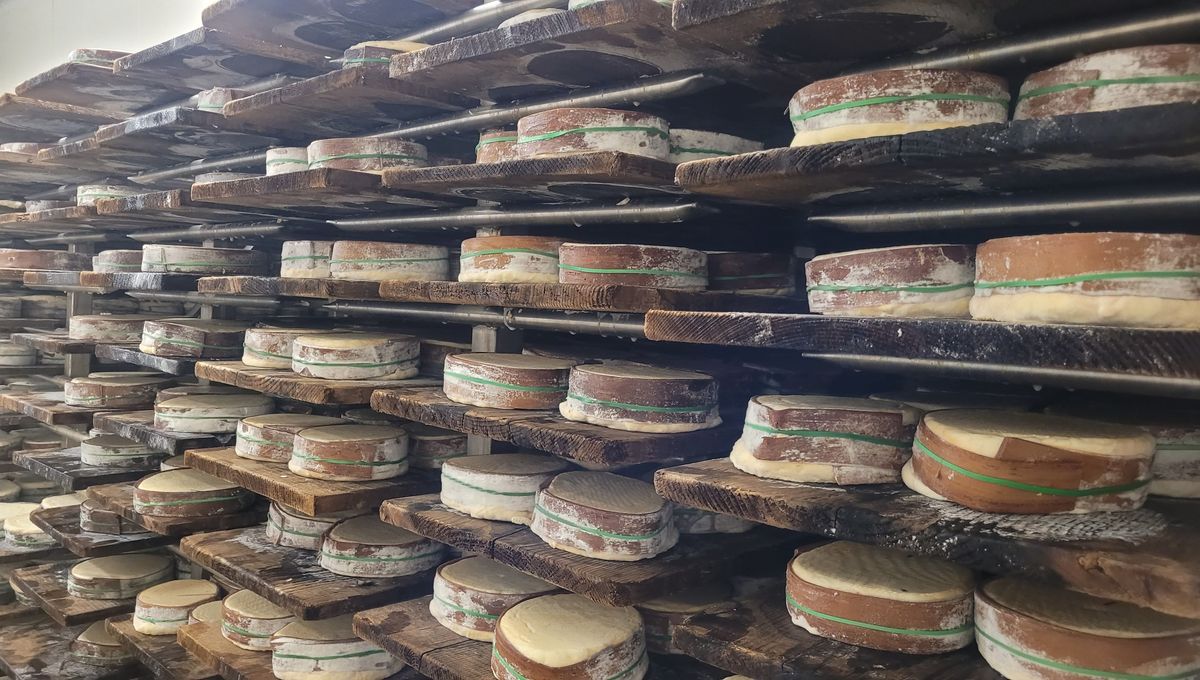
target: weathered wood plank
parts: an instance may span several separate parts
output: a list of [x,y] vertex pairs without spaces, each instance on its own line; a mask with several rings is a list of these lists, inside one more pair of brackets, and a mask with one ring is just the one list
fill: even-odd
[[132,483],[90,486],[86,492],[89,498],[104,508],[117,513],[126,519],[153,532],[166,536],[175,537],[187,536],[199,532],[235,529],[259,524],[265,520],[267,511],[266,505],[261,503],[241,512],[229,514],[193,517],[171,517],[143,515],[133,510],[133,493],[136,485]]
[[79,524],[79,506],[64,507],[34,510],[30,516],[32,521],[57,540],[74,555],[87,558],[114,555],[150,549],[170,544],[174,539],[150,532],[124,534],[105,534],[83,531]]
[[162,357],[142,352],[133,346],[97,344],[95,348],[95,355],[100,358],[126,363],[178,376],[193,374],[197,363],[195,359],[172,357]]
[[12,342],[39,350],[43,352],[59,354],[91,354],[96,343],[92,341],[72,339],[68,337],[66,333],[12,333],[9,338]]
[[192,274],[141,272],[80,272],[80,285],[109,288],[116,290],[148,290],[155,291],[164,290],[187,291],[195,290],[196,283],[200,276]]
[[21,142],[49,143],[64,138],[90,133],[100,126],[118,122],[121,116],[94,109],[22,97],[12,94],[0,94],[0,143]]
[[32,562],[62,559],[69,559],[73,556],[69,551],[59,546],[32,548],[18,547],[5,540],[0,542],[0,565],[12,565],[27,564]]
[[143,676],[144,671],[135,662],[112,670],[80,663],[70,656],[70,643],[84,630],[85,626],[63,628],[49,618],[41,617],[36,619],[0,626],[0,668],[12,680],[124,680]]
[[200,662],[179,645],[174,635],[147,635],[135,631],[131,614],[106,618],[105,626],[109,633],[118,639],[123,647],[151,672],[156,680],[214,680],[221,676]]
[[96,209],[99,215],[117,216],[134,221],[129,228],[147,228],[156,224],[201,223],[229,223],[260,219],[271,219],[270,214],[244,210],[229,209],[192,203],[189,190],[173,189],[114,199],[97,200]]
[[135,599],[109,600],[87,599],[70,594],[67,590],[68,571],[75,562],[45,564],[17,569],[12,572],[11,582],[38,604],[60,626],[72,626],[102,620],[110,616],[133,612]]
[[101,128],[93,135],[102,148],[133,152],[163,154],[174,157],[197,158],[231,155],[235,153],[277,145],[285,141],[298,141],[304,139],[286,128],[266,122],[260,123],[227,119],[221,113],[177,106],[134,116],[120,123]]
[[155,429],[153,426],[154,412],[149,410],[123,413],[110,412],[99,414],[93,419],[94,426],[104,430],[141,443],[155,450],[173,456],[183,454],[186,450],[194,448],[211,448],[226,445],[234,440],[234,434],[213,435],[196,433],[182,433]]
[[161,456],[152,460],[146,466],[131,468],[105,468],[82,464],[80,460],[80,449],[76,447],[57,451],[21,451],[13,453],[13,462],[44,478],[54,482],[67,491],[83,489],[93,485],[117,483],[139,479],[149,473],[158,470],[159,459],[167,456]]
[[249,367],[240,362],[226,361],[200,361],[195,366],[195,375],[200,378],[244,388],[273,396],[282,397],[318,405],[360,405],[370,403],[372,393],[378,389],[395,389],[413,387],[440,386],[441,380],[432,378],[418,377],[402,380],[330,380],[301,376],[286,369],[270,369]]
[[[189,162],[194,158],[151,152],[114,148],[101,144],[96,137],[96,133],[91,135],[40,149],[37,157],[38,162],[76,168],[102,174],[126,176],[161,167],[177,165]],[[106,217],[97,221],[107,221]]]
[[[192,93],[187,89],[166,85],[146,83],[113,73],[111,62],[103,63],[66,62],[34,76],[16,85],[13,92],[20,97],[58,103],[96,110],[113,116],[127,116],[147,107],[160,106],[187,98]],[[110,53],[114,56],[125,56],[125,53]]]
[[177,642],[184,650],[192,655],[206,668],[214,671],[226,680],[276,680],[271,668],[271,654],[242,649],[226,639],[222,634],[220,624],[206,623],[201,622],[184,626],[177,632]]
[[[27,213],[26,224],[32,227],[40,227],[77,230],[82,229],[96,229],[111,228],[116,229],[128,226],[129,220],[108,216],[100,216],[94,206],[70,206],[61,208],[54,208]],[[66,147],[51,147],[38,153],[56,160],[61,157],[55,155],[58,149]]]
[[258,276],[218,276],[216,277],[204,277],[198,280],[196,288],[197,292],[212,294],[262,296],[272,297],[280,295],[280,277]]
[[22,413],[35,419],[42,423],[53,425],[65,425],[70,424],[91,425],[94,415],[112,409],[71,406],[64,404],[65,395],[61,392],[8,392],[0,394],[0,408]]

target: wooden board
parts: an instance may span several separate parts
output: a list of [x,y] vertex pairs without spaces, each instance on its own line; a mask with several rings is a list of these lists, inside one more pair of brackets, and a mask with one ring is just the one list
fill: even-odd
[[243,210],[228,209],[207,205],[192,203],[189,190],[185,189],[173,189],[120,198],[97,200],[96,209],[98,214],[130,219],[129,229],[147,227],[157,224],[200,223],[226,223],[239,222],[255,219],[270,219],[269,214]]
[[0,143],[21,142],[50,143],[63,138],[92,133],[98,126],[119,122],[120,116],[94,109],[21,97],[11,94],[0,94]]
[[27,288],[46,289],[57,291],[74,291],[89,292],[99,294],[105,294],[114,292],[115,288],[103,286],[84,286],[81,282],[81,276],[85,272],[73,271],[26,271],[23,276],[23,283]]
[[193,274],[141,272],[80,272],[80,285],[110,288],[117,290],[140,290],[159,291],[163,290],[182,291],[190,291],[195,289],[196,282],[200,276]]
[[158,459],[153,464],[138,468],[105,468],[82,464],[80,460],[80,449],[76,447],[57,451],[21,451],[13,454],[13,462],[44,478],[54,482],[67,491],[73,491],[99,484],[109,484],[139,479],[149,473],[158,470]]
[[222,434],[216,435],[197,433],[181,433],[153,428],[154,412],[148,410],[123,413],[108,413],[98,414],[93,420],[94,426],[109,432],[141,443],[153,449],[173,456],[183,454],[186,450],[194,448],[211,448],[230,444],[234,439],[234,434]]
[[124,680],[143,676],[143,672],[136,663],[113,669],[106,669],[77,662],[69,654],[70,643],[84,630],[84,626],[63,628],[49,618],[41,617],[33,620],[10,624],[0,627],[0,668],[11,680]]
[[408,577],[367,579],[341,576],[326,571],[317,564],[318,554],[274,545],[266,537],[265,527],[258,526],[244,529],[198,534],[186,537],[180,543],[181,550],[191,560],[258,594],[304,619],[323,619],[395,602],[428,593],[432,587],[432,570]]
[[253,123],[277,127],[284,126],[295,134],[317,139],[355,136],[395,126],[397,121],[413,120],[470,108],[478,105],[478,100],[448,93],[442,89],[389,78],[387,64],[351,66],[312,78],[229,102],[222,111],[230,121]]
[[177,357],[161,357],[139,351],[136,346],[114,345],[101,344],[95,346],[95,355],[99,358],[130,364],[178,376],[193,375],[197,361],[193,359]]
[[69,551],[59,546],[31,548],[14,546],[4,539],[0,544],[0,565],[25,564],[36,561],[44,561],[60,559],[69,559],[73,556]]
[[729,514],[784,528],[841,539],[873,543],[955,561],[978,570],[993,573],[1020,573],[1064,583],[1074,589],[1191,618],[1200,617],[1200,601],[1189,594],[1200,591],[1200,573],[1194,568],[1200,557],[1200,525],[1194,513],[1194,502],[1157,499],[1141,511],[1048,516],[981,513],[921,496],[899,485],[876,485],[848,488],[762,479],[739,471],[726,458],[661,470],[656,475],[656,489],[667,499],[686,505]]
[[195,374],[199,378],[243,388],[273,396],[287,398],[318,405],[361,405],[370,403],[372,393],[378,389],[394,389],[417,387],[440,386],[441,380],[432,378],[418,377],[401,380],[330,380],[301,376],[286,369],[255,368],[236,361],[199,361],[195,366]]
[[673,461],[726,455],[740,433],[740,426],[730,423],[715,428],[686,433],[664,434],[630,432],[566,420],[555,411],[510,410],[483,408],[453,402],[439,388],[377,389],[370,402],[374,410],[434,426],[512,443],[520,447],[543,451],[585,464],[589,467],[616,468],[646,463],[668,464]]
[[42,163],[55,164],[104,174],[125,176],[139,173],[147,170],[186,163],[194,159],[187,157],[138,150],[120,149],[101,144],[94,133],[88,136],[41,149],[38,153],[37,160]]
[[[41,228],[43,227],[63,230],[98,229],[121,229],[128,226],[130,220],[111,216],[99,216],[94,206],[71,206],[61,208],[55,208],[27,213],[25,225],[29,227]],[[38,153],[49,156],[61,147],[51,147]]]
[[508,523],[470,518],[441,504],[437,495],[390,499],[380,507],[382,520],[468,552],[479,553],[568,590],[605,604],[623,606],[646,601],[699,584],[738,570],[749,553],[793,546],[801,541],[793,535],[764,528],[741,534],[681,536],[678,544],[668,552],[655,558],[634,562],[617,562],[579,556],[550,547],[526,527]]
[[126,519],[153,532],[166,536],[175,537],[187,536],[199,532],[233,529],[259,524],[265,520],[267,511],[266,504],[259,504],[241,512],[229,514],[197,517],[171,517],[142,515],[133,510],[133,495],[135,484],[131,483],[118,484],[93,486],[87,489],[88,498],[94,501],[102,507],[117,513]]
[[61,354],[91,354],[95,346],[94,341],[72,339],[68,337],[66,333],[58,332],[54,333],[14,333],[9,336],[10,341],[48,353]]
[[268,276],[215,276],[198,279],[196,289],[198,293],[233,295],[264,296],[271,297],[280,295],[280,278]]
[[67,592],[68,572],[75,562],[45,564],[17,569],[12,572],[11,582],[31,598],[60,626],[72,626],[102,620],[110,616],[133,612],[135,599],[105,600],[80,598]]
[[226,680],[276,680],[271,668],[271,657],[269,653],[250,651],[238,647],[222,636],[220,624],[202,623],[184,625],[177,633],[177,643],[207,669],[214,671]]
[[23,414],[7,411],[0,411],[0,428],[7,430],[18,428],[36,427],[37,421]]
[[61,543],[65,548],[78,557],[101,557],[151,549],[166,545],[172,542],[172,538],[149,532],[134,534],[105,534],[83,531],[79,524],[79,506],[66,507],[34,510],[30,515],[33,522]]
[[0,605],[0,630],[16,622],[25,622],[34,619],[38,619],[49,620],[38,606],[27,606],[15,601],[6,604]]
[[314,218],[325,218],[369,214],[377,211],[437,207],[447,206],[453,203],[432,197],[422,197],[406,192],[384,188],[378,175],[360,172],[328,169],[317,169],[265,177],[210,183],[192,187],[191,197],[192,201],[261,210],[275,214]]
[[281,144],[286,141],[299,141],[304,139],[284,128],[266,123],[257,123],[227,119],[220,113],[176,106],[136,116],[120,123],[99,129],[95,134],[96,141],[104,148],[133,152],[152,153],[182,158],[202,158],[219,157]]
[[696,615],[676,627],[672,642],[689,655],[728,671],[761,680],[790,680],[794,678],[818,678],[832,680],[1001,680],[1001,676],[987,666],[974,646],[948,654],[926,655],[910,655],[878,651],[842,643],[815,636],[792,623],[785,607],[783,589],[779,588],[738,603],[737,608],[721,613]]
[[134,628],[132,615],[109,617],[105,622],[105,627],[137,661],[147,668],[157,680],[214,680],[221,677],[205,664],[201,664],[180,645],[174,635],[147,635],[137,632]]
[[374,481],[342,482],[305,478],[290,472],[285,464],[257,461],[238,457],[232,448],[194,449],[186,452],[186,459],[190,466],[229,481],[265,497],[311,516],[322,515],[351,510],[371,510],[387,499],[431,493],[439,489],[439,479],[436,472],[411,468],[407,474],[393,479]]
[[[12,318],[0,318],[0,333],[7,333],[23,331],[28,329],[41,330],[52,330],[62,325],[62,321],[56,319]],[[22,276],[24,272],[20,270],[6,270],[11,271],[21,272]],[[27,367],[3,367],[6,368],[29,368]],[[5,280],[1,272],[0,274],[0,280]]]
[[115,116],[127,116],[145,108],[160,106],[187,98],[192,92],[186,89],[167,85],[156,85],[114,74],[111,66],[74,62],[68,62],[54,67],[16,85],[13,91],[17,96],[93,109]]
[[103,408],[69,406],[64,403],[65,395],[61,392],[32,392],[12,393],[0,393],[0,408],[25,414],[43,423],[53,425],[90,425],[96,412],[112,411],[111,407]]

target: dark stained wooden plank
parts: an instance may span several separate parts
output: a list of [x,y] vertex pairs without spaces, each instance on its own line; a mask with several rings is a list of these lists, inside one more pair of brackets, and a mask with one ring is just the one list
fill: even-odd
[[232,448],[193,449],[186,452],[186,459],[191,467],[229,481],[260,495],[309,515],[327,515],[344,511],[373,509],[386,499],[436,492],[440,486],[437,474],[427,470],[411,469],[407,474],[393,479],[374,481],[340,482],[305,478],[290,472],[285,464],[257,461],[238,457]]
[[719,613],[697,614],[676,628],[673,643],[689,655],[730,672],[761,680],[790,680],[794,678],[817,678],[832,680],[1001,680],[1001,676],[989,668],[973,646],[949,654],[927,655],[910,655],[872,650],[817,637],[792,623],[784,605],[784,593],[781,587],[739,603],[735,609]]
[[[9,339],[15,343],[36,349],[43,352],[59,354],[91,354],[95,346],[95,342],[84,340],[71,339],[64,333],[56,332],[52,333],[12,333]],[[60,272],[64,274],[78,274],[78,272]]]
[[[39,155],[42,149],[53,148],[50,143],[40,145],[38,151],[0,151],[0,189],[8,197],[21,197],[45,191],[52,191],[65,184],[83,183],[95,180],[107,174],[103,169],[78,167],[68,164],[60,164],[42,159]],[[11,229],[14,224],[31,229],[35,226],[29,223],[29,214],[13,212],[6,214],[0,223]]]
[[[94,206],[71,206],[31,212],[27,214],[26,224],[31,227],[41,227],[76,230],[83,229],[120,228],[128,226],[129,219],[122,219],[112,216],[100,216]],[[48,156],[56,153],[61,147],[51,147],[38,153]]]
[[726,458],[657,471],[655,486],[661,495],[680,504],[738,516],[771,525],[829,537],[877,544],[955,561],[978,570],[994,573],[1020,573],[1064,583],[1074,589],[1194,618],[1200,615],[1200,601],[1191,595],[1200,591],[1200,574],[1194,567],[1200,557],[1200,530],[1191,501],[1156,500],[1140,511],[1073,515],[1017,515],[982,513],[921,496],[899,485],[876,485],[848,488],[762,479],[737,470]]
[[231,155],[235,153],[277,145],[283,141],[300,139],[292,133],[278,126],[226,119],[221,113],[182,107],[172,107],[132,117],[120,123],[99,129],[94,136],[100,147],[124,151],[163,154],[171,157],[196,158]]
[[413,387],[440,386],[441,380],[424,377],[416,377],[403,380],[330,380],[301,376],[286,369],[254,368],[237,361],[201,361],[195,364],[195,374],[199,378],[244,388],[270,395],[320,405],[360,405],[370,403],[372,393],[378,389],[395,389]]
[[95,345],[95,355],[100,358],[126,363],[174,375],[193,375],[197,361],[193,359],[174,357],[161,357],[139,351],[136,346],[114,345]]
[[23,414],[9,411],[0,411],[0,427],[9,430],[19,428],[37,427],[37,421]]
[[371,407],[375,410],[434,426],[512,443],[518,446],[547,452],[585,464],[591,468],[619,468],[645,463],[669,464],[674,461],[725,455],[740,433],[740,426],[728,423],[716,428],[687,433],[665,434],[630,432],[567,420],[554,411],[507,410],[482,408],[450,401],[439,388],[377,389],[371,400]]
[[36,619],[0,626],[0,669],[12,680],[124,680],[143,676],[144,671],[135,663],[113,669],[107,669],[80,663],[72,658],[69,652],[71,642],[87,627],[79,626],[64,628],[48,618],[42,617]]
[[432,570],[407,577],[366,579],[341,576],[326,571],[317,564],[318,554],[274,545],[267,539],[264,526],[191,535],[181,541],[180,547],[188,558],[271,601],[304,619],[323,619],[382,605],[429,593],[432,587]]
[[8,94],[0,94],[0,143],[21,142],[49,143],[67,137],[90,133],[100,126],[118,122],[121,116],[93,109],[55,102],[44,101]]
[[217,276],[215,277],[203,277],[197,281],[196,292],[214,294],[264,296],[272,297],[280,295],[280,277],[260,276]]
[[154,533],[146,532],[131,534],[105,534],[83,531],[79,525],[79,506],[66,507],[35,510],[31,515],[31,520],[58,541],[73,554],[79,557],[101,557],[151,549],[169,544],[174,539]]
[[137,272],[89,272],[80,272],[80,282],[83,286],[111,288],[115,290],[150,290],[154,291],[163,290],[186,291],[195,290],[195,286],[199,276],[193,274],[171,273]]
[[[54,319],[16,318],[0,318],[0,333],[4,333],[19,332],[27,329],[42,330],[52,330],[61,325],[61,321]],[[19,272],[22,270],[0,270],[1,271],[12,271]],[[0,273],[0,280],[4,280],[2,273]],[[27,368],[25,367],[4,367],[7,368]]]
[[0,565],[12,565],[27,564],[31,562],[61,559],[70,559],[72,556],[70,552],[59,546],[36,548],[17,547],[5,540],[0,542]]
[[739,569],[749,553],[789,547],[801,542],[795,535],[764,528],[741,534],[681,536],[678,544],[664,555],[636,562],[615,562],[579,556],[550,547],[526,527],[506,523],[470,518],[441,505],[436,495],[387,500],[381,507],[380,516],[385,521],[466,551],[479,553],[568,590],[605,604],[623,606],[645,601],[706,582]]
[[17,96],[93,109],[112,115],[129,115],[143,108],[163,105],[187,98],[192,92],[184,88],[146,83],[135,79],[114,74],[111,64],[97,64],[78,62],[67,62],[32,77],[15,86],[14,91]]
[[234,438],[233,434],[214,435],[197,433],[183,433],[160,430],[153,428],[154,414],[152,410],[121,413],[112,412],[99,414],[93,419],[93,426],[141,443],[155,450],[174,456],[183,454],[186,450],[194,448],[211,448],[226,445],[232,442]]
[[133,627],[132,614],[106,618],[105,626],[109,633],[118,639],[124,648],[152,673],[156,680],[215,680],[220,676],[181,647],[174,635],[147,635],[137,632]]
[[206,623],[196,623],[184,626],[177,632],[177,642],[188,653],[194,656],[198,662],[206,668],[214,671],[226,680],[276,680],[271,668],[271,654],[246,650],[236,646],[222,635],[220,624]]
[[54,425],[90,425],[95,414],[112,409],[70,406],[64,404],[65,395],[61,392],[31,392],[13,393],[0,393],[0,408],[22,413],[31,417],[42,423]]
[[229,514],[195,517],[171,517],[142,515],[134,511],[133,502],[134,482],[89,487],[86,492],[89,498],[101,506],[148,530],[165,536],[176,537],[186,536],[199,532],[235,529],[259,524],[265,520],[267,509],[266,504],[261,503],[241,512]]
[[96,173],[124,176],[138,173],[155,168],[177,165],[195,160],[187,157],[152,152],[113,148],[102,144],[96,139],[96,132],[91,135],[40,149],[37,158],[38,162],[66,167],[72,167]]
[[193,203],[188,190],[174,189],[121,198],[97,200],[96,208],[98,215],[117,216],[131,220],[129,228],[147,228],[156,224],[201,223],[229,223],[272,218],[268,214],[245,210],[229,209]]
[[38,604],[60,626],[72,626],[102,620],[110,616],[133,612],[135,599],[109,600],[87,599],[72,595],[67,590],[68,571],[75,562],[45,564],[17,569],[12,572],[11,581]]
[[57,451],[21,451],[13,454],[13,462],[44,478],[56,483],[65,490],[72,491],[99,484],[109,484],[139,479],[150,472],[158,470],[158,458],[154,459],[151,464],[137,468],[103,468],[83,464],[80,460],[80,449],[76,447]]

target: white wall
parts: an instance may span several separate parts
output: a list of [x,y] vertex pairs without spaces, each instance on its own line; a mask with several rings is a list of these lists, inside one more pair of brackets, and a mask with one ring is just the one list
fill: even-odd
[[70,50],[81,47],[119,50],[134,52],[199,27],[201,10],[214,0],[0,0],[0,92],[11,92],[15,85],[32,76],[63,62]]

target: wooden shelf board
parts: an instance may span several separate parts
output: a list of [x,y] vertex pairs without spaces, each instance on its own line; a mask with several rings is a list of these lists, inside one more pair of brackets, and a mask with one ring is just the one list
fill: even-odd
[[153,427],[154,411],[147,410],[123,413],[103,413],[96,416],[93,422],[94,426],[104,430],[141,443],[155,450],[173,456],[183,454],[186,450],[194,448],[211,448],[230,444],[234,439],[234,434],[220,434],[184,433],[160,430]]
[[55,291],[74,290],[99,294],[105,294],[114,292],[115,288],[99,286],[84,286],[81,282],[82,271],[26,271],[23,276],[22,283],[27,288],[46,289]]
[[49,620],[38,606],[28,606],[15,601],[0,605],[0,629],[19,622],[25,622],[35,619]]
[[193,203],[190,198],[190,191],[186,189],[163,190],[128,197],[98,200],[96,206],[97,214],[129,220],[128,228],[148,228],[160,225],[176,225],[181,222],[190,223],[228,223],[276,219],[269,214],[243,210],[231,209]]
[[74,555],[85,558],[107,556],[151,549],[166,545],[172,542],[172,538],[149,532],[130,534],[105,534],[83,531],[79,524],[79,506],[66,507],[34,510],[31,514],[31,520],[58,541]]
[[406,577],[365,579],[336,575],[319,567],[317,553],[274,545],[267,538],[264,525],[247,528],[192,535],[184,538],[179,545],[188,558],[271,601],[304,619],[328,618],[423,595],[432,590],[432,570]]
[[43,377],[47,378],[57,376],[61,376],[63,372],[63,368],[62,364],[40,364],[31,366],[6,366],[0,367],[0,378],[37,377]]
[[134,608],[134,599],[109,600],[87,599],[70,594],[67,590],[68,572],[75,562],[45,564],[17,569],[12,572],[13,585],[18,587],[41,607],[45,613],[61,626],[72,626],[91,623],[111,616],[132,612]]
[[201,278],[197,284],[197,291],[203,293],[231,295],[278,296],[323,299],[362,300],[380,300],[380,282],[325,279],[286,278],[262,276],[222,276]]
[[141,272],[81,272],[80,277],[81,285],[119,290],[176,291],[194,291],[199,275],[189,274]]
[[196,288],[197,292],[208,294],[239,295],[274,297],[280,295],[280,278],[271,276],[215,276],[198,279]]
[[786,533],[764,528],[741,534],[681,536],[678,544],[668,552],[655,558],[633,562],[609,561],[575,555],[549,546],[524,526],[472,518],[452,510],[441,504],[437,495],[390,499],[380,507],[382,520],[468,552],[479,553],[568,590],[605,604],[623,606],[646,601],[700,584],[736,570],[747,553],[794,545],[799,539]]
[[25,414],[43,423],[51,425],[66,425],[70,424],[91,425],[94,414],[114,410],[110,408],[97,408],[69,406],[64,403],[64,396],[62,392],[24,392],[18,393],[0,393],[0,408]]
[[220,624],[206,623],[201,622],[183,626],[177,633],[177,643],[206,668],[214,671],[226,680],[276,680],[271,667],[271,654],[246,650],[236,646],[222,635]]
[[188,358],[174,357],[161,357],[139,351],[135,346],[97,344],[95,348],[95,355],[100,358],[126,363],[178,376],[193,374],[197,360]]
[[63,138],[92,133],[99,126],[119,122],[120,116],[89,108],[22,97],[12,94],[0,94],[0,143],[19,142],[51,143]]
[[37,421],[23,414],[9,411],[0,411],[0,428],[8,429],[33,427],[37,425]]
[[60,559],[69,559],[73,556],[69,551],[59,546],[32,548],[14,546],[6,539],[0,541],[0,565],[16,565],[39,561],[46,561]]
[[132,117],[120,123],[99,129],[94,135],[101,148],[138,153],[155,153],[174,157],[198,159],[231,155],[304,139],[277,125],[253,123],[228,119],[220,113],[176,106]]
[[265,520],[267,510],[266,505],[261,503],[241,512],[229,514],[198,517],[170,517],[143,515],[133,511],[133,494],[136,484],[130,483],[90,486],[86,492],[89,499],[93,500],[102,507],[117,513],[126,519],[153,532],[170,537],[188,536],[197,532],[218,531],[256,525]]
[[483,408],[452,402],[438,387],[376,390],[371,400],[371,406],[374,410],[438,427],[512,443],[520,447],[536,449],[576,461],[589,467],[616,468],[646,463],[668,464],[673,461],[726,454],[740,433],[740,426],[727,424],[711,429],[675,434],[642,433],[619,430],[567,420],[554,411],[508,410]]
[[191,467],[224,479],[265,497],[311,516],[327,515],[339,512],[357,510],[369,511],[387,499],[436,492],[440,486],[436,472],[411,468],[406,475],[387,480],[372,481],[342,482],[305,478],[290,472],[285,463],[271,463],[246,459],[237,456],[232,448],[193,449],[186,452],[186,460]]
[[79,663],[70,656],[70,643],[86,628],[82,626],[63,628],[49,618],[41,617],[36,619],[0,626],[0,668],[11,680],[125,680],[143,676],[144,671],[135,663],[111,669]]
[[109,633],[118,639],[123,647],[151,672],[156,680],[215,680],[221,677],[205,664],[201,664],[179,644],[175,635],[148,635],[135,631],[131,614],[106,618],[105,626]]
[[[0,318],[0,333],[18,332],[28,330],[53,330],[61,326],[62,321],[55,319],[21,318]],[[14,279],[5,276],[5,272],[20,272],[23,278],[23,270],[10,270],[0,269],[0,281],[11,280],[21,281],[23,279]],[[4,367],[8,368],[27,368],[25,367]]]
[[47,332],[45,333],[14,333],[9,336],[10,341],[48,353],[61,354],[91,354],[96,344],[94,341],[70,339],[65,332]]
[[149,473],[158,470],[158,459],[154,460],[152,465],[133,468],[105,468],[82,464],[80,460],[80,449],[76,447],[55,451],[21,451],[13,454],[13,462],[43,478],[54,482],[67,491],[75,491],[99,484],[110,484],[140,479]]
[[1190,501],[1156,500],[1140,511],[1047,516],[982,513],[921,496],[899,485],[875,485],[850,488],[762,479],[737,470],[726,458],[661,470],[656,473],[656,488],[662,496],[677,503],[732,515],[775,526],[828,537],[872,543],[959,562],[974,569],[991,573],[1020,573],[1062,582],[1077,590],[1193,618],[1200,617],[1200,602],[1186,594],[1200,591],[1200,574],[1194,567],[1200,559],[1200,527]]
[[317,405],[364,405],[370,403],[372,394],[376,389],[440,386],[440,379],[417,377],[401,380],[328,380],[301,376],[286,369],[271,369],[250,367],[238,361],[199,361],[195,366],[195,374],[199,378],[243,388],[278,397],[282,397]]
[[69,206],[60,208],[54,208],[27,213],[26,223],[31,226],[59,229],[99,229],[107,227],[116,228],[127,227],[130,220],[109,216],[100,216],[94,206]]
[[124,117],[146,108],[166,105],[186,98],[191,95],[192,91],[168,85],[156,85],[114,74],[111,66],[78,62],[67,62],[36,75],[15,86],[14,92],[17,96],[49,102],[56,102],[97,110],[105,114]]
[[[163,153],[159,154],[140,150],[120,149],[102,144],[94,133],[86,137],[62,143],[39,150],[37,158],[39,162],[58,165],[113,175],[127,176],[158,168],[191,162],[194,158]],[[84,221],[92,225],[84,211],[60,213],[63,217],[74,220],[63,224],[78,226],[77,222]],[[122,226],[120,222],[111,218],[94,217],[95,223],[104,223],[117,227]],[[92,209],[91,215],[96,215]]]

